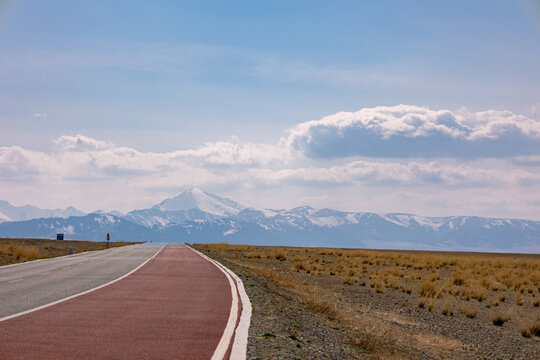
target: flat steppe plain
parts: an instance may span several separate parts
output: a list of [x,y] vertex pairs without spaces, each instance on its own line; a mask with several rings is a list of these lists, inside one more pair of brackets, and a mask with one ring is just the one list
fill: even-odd
[[17,263],[39,259],[51,258],[66,255],[68,254],[68,248],[71,247],[74,254],[89,251],[102,250],[111,247],[115,247],[136,244],[135,242],[110,242],[108,245],[107,242],[82,241],[78,240],[67,240],[61,241],[46,239],[24,238],[0,238],[0,266],[10,264]]
[[351,359],[540,359],[540,254],[498,254],[311,248],[275,247],[217,244],[193,246],[221,262],[241,276],[253,306],[248,349],[248,359]]

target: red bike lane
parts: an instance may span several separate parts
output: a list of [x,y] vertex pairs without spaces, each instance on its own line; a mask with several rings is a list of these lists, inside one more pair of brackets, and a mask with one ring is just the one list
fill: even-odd
[[171,245],[164,248],[151,260],[138,270],[121,280],[97,290],[31,313],[0,322],[0,359],[6,359],[211,359],[228,322],[232,299],[231,290],[227,277],[214,265],[183,245]]

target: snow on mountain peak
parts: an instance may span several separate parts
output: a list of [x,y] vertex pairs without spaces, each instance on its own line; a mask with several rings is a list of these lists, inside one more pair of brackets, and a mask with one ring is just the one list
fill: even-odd
[[11,218],[10,217],[6,215],[1,212],[0,213],[0,222],[7,221],[11,221]]
[[197,209],[212,214],[220,216],[228,216],[236,214],[245,208],[244,206],[229,199],[221,197],[217,195],[205,192],[197,188],[192,188],[173,198],[167,199],[157,205],[163,210],[170,211],[186,210]]
[[17,206],[11,205],[8,201],[0,200],[0,222],[7,221],[21,221],[40,218],[60,217],[65,218],[72,216],[82,216],[84,213],[72,207],[71,206],[65,209],[42,209],[31,205]]

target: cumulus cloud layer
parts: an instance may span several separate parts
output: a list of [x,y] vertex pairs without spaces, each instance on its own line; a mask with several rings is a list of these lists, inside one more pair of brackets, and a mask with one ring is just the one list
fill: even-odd
[[[455,205],[461,195],[464,204],[472,202],[476,194],[482,194],[482,201],[489,206],[487,193],[497,194],[501,208],[510,203],[517,208],[537,213],[540,199],[540,181],[540,130],[539,123],[526,117],[502,111],[469,112],[462,110],[455,112],[401,105],[393,107],[366,108],[354,113],[340,113],[318,120],[300,124],[291,130],[287,136],[273,143],[248,143],[234,137],[223,141],[206,143],[200,147],[163,153],[145,152],[81,135],[64,135],[53,141],[54,147],[51,152],[33,151],[18,146],[0,147],[0,197],[13,201],[12,193],[32,197],[64,197],[66,202],[54,206],[66,206],[86,202],[87,206],[103,207],[103,197],[111,200],[111,207],[119,208],[118,199],[125,199],[124,210],[135,208],[140,201],[174,195],[187,186],[199,186],[209,190],[240,189],[257,193],[274,189],[269,208],[280,201],[294,201],[294,195],[289,199],[279,199],[283,189],[298,189],[316,199],[321,193],[339,193],[342,199],[327,200],[339,204],[346,203],[352,194],[364,192],[364,198],[390,199],[389,204],[401,193],[416,194],[416,201],[433,201],[444,207],[444,200]],[[516,141],[514,149],[507,148],[510,140]],[[344,196],[338,189],[351,188]],[[519,201],[528,203],[520,208]],[[513,152],[520,156],[509,157]]]
[[70,136],[64,135],[53,141],[61,151],[88,151],[104,149],[108,148],[113,145],[104,141],[97,140],[81,135]]
[[360,184],[372,186],[418,186],[429,184],[466,187],[484,185],[498,185],[528,183],[540,183],[540,174],[535,167],[516,168],[510,173],[503,169],[473,166],[452,161],[400,162],[385,160],[370,161],[353,160],[341,165],[295,166],[291,163],[276,161],[290,156],[289,152],[277,150],[270,145],[239,144],[237,139],[232,143],[221,142],[208,144],[198,149],[161,153],[141,152],[131,148],[117,146],[78,135],[71,137],[64,136],[54,142],[58,144],[68,143],[59,150],[49,154],[16,147],[0,147],[0,170],[3,175],[3,181],[37,181],[42,180],[91,182],[96,181],[140,181],[149,185],[166,187],[198,185],[251,183],[255,185],[278,186],[286,184],[309,185],[351,185]]
[[432,110],[426,107],[399,105],[399,106],[366,108],[356,112],[341,112],[321,119],[300,124],[291,130],[287,142],[289,146],[312,158],[334,158],[359,155],[373,157],[455,157],[464,158],[487,157],[500,157],[535,154],[540,152],[540,121],[506,111],[492,110],[474,113],[464,110],[454,112],[447,110]]

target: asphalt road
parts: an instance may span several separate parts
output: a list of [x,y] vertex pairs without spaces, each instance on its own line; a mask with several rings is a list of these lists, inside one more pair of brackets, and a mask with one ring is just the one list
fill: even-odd
[[5,266],[0,267],[0,319],[15,314],[60,300],[110,282],[128,273],[156,254],[162,246],[133,245],[100,251],[95,251],[68,256]]
[[[185,246],[165,246],[157,255],[136,271],[116,282],[93,291],[24,315],[0,321],[0,358],[15,359],[211,359],[226,335],[233,312],[233,294],[228,278],[220,268]],[[151,248],[141,247],[128,250],[122,257],[120,252],[115,252],[100,260],[96,258],[94,262],[108,263],[131,257],[141,259],[151,254]],[[231,338],[226,340],[225,349],[232,346]],[[228,351],[218,358],[230,358]],[[68,272],[72,269],[64,270],[60,267],[56,272]],[[72,262],[72,268],[79,266],[77,262]]]

